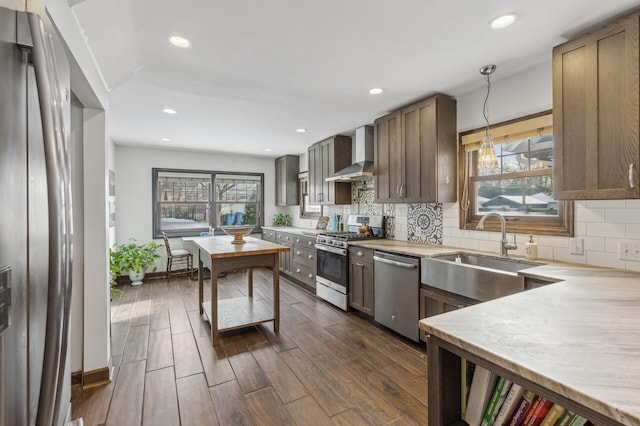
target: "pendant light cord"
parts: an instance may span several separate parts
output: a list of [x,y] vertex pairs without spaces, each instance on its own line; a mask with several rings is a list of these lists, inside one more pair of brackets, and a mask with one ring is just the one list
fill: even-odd
[[491,86],[490,79],[490,74],[486,74],[487,86],[487,93],[484,101],[483,110],[483,114],[486,124],[485,132],[485,136],[488,136],[489,132],[489,121],[487,115],[487,104],[490,93]]

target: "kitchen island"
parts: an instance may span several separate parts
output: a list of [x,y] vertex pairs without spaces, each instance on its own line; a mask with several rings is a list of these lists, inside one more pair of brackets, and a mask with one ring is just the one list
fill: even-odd
[[[223,236],[196,238],[192,240],[199,250],[199,264],[198,273],[200,314],[205,315],[211,326],[212,344],[217,345],[220,332],[247,327],[266,322],[273,321],[275,334],[279,332],[279,253],[289,251],[289,247],[276,244],[251,237],[245,237],[246,244],[232,244],[233,237]],[[218,288],[217,277],[218,273],[247,268],[248,272],[248,297],[242,297],[218,300]],[[254,267],[267,267],[273,270],[273,302],[272,307],[266,300],[254,300],[253,295],[253,271]],[[205,266],[211,270],[211,296],[209,301],[204,301],[204,289],[203,270]]]
[[640,364],[637,359],[640,352],[640,276],[634,273],[611,270],[598,272],[586,270],[582,274],[578,269],[559,266],[541,266],[539,275],[565,277],[566,281],[421,320],[419,325],[427,334],[429,424],[438,425],[456,424],[460,419],[460,359],[463,358],[482,366],[599,424],[640,425]]

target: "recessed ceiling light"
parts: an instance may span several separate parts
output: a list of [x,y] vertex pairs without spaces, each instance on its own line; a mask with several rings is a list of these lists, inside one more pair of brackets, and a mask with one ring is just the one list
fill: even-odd
[[377,95],[383,93],[384,90],[381,88],[373,88],[369,90],[369,94],[373,95]]
[[267,152],[271,152],[272,150],[268,148],[267,148],[263,151]]
[[299,128],[295,130],[299,133],[306,133],[307,131],[307,129],[303,128]]
[[171,108],[164,108],[162,111],[167,114],[177,114],[177,111],[175,109]]
[[190,47],[191,43],[189,40],[183,37],[179,36],[170,36],[169,39],[170,43],[177,47],[183,48],[187,48]]
[[165,142],[169,142],[172,140],[169,138],[161,138],[161,141]]
[[507,13],[496,17],[490,22],[489,26],[493,29],[501,29],[509,26],[513,24],[517,20],[518,16],[516,13]]

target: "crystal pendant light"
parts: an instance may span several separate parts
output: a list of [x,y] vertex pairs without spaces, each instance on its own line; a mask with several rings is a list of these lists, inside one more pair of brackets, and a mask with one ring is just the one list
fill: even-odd
[[480,73],[485,76],[487,83],[487,92],[484,103],[483,110],[483,114],[486,124],[485,133],[482,144],[479,151],[478,162],[478,168],[480,172],[488,173],[492,170],[498,169],[499,165],[497,156],[494,145],[493,139],[489,132],[489,121],[487,115],[487,103],[490,92],[490,75],[496,70],[496,65],[487,65],[480,68]]

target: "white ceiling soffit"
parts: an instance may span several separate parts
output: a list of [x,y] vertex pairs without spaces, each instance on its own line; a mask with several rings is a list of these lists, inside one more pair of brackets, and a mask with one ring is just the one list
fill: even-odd
[[[379,0],[243,0],[235,1],[185,0],[180,2],[161,0],[69,0],[110,89],[110,136],[117,144],[229,152],[270,156],[303,153],[310,144],[338,133],[351,133],[354,129],[402,105],[437,92],[459,96],[485,84],[477,69],[488,63],[499,64],[493,82],[550,59],[552,47],[595,24],[639,5],[638,0],[487,0]],[[492,17],[514,11],[520,18],[512,27],[495,31],[487,26]],[[186,36],[193,44],[187,49],[179,49],[167,43],[170,35]],[[372,97],[367,91],[373,87],[384,87],[384,94]],[[179,112],[171,117],[161,112],[164,107],[173,107]],[[297,133],[296,128],[308,128],[308,133]]]

